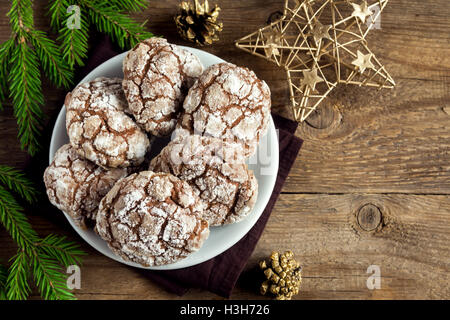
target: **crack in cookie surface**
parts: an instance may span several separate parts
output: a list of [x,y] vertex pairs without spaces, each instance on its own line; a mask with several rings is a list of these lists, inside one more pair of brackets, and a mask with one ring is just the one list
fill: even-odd
[[140,43],[128,53],[123,63],[123,70],[124,74],[123,87],[132,112],[138,124],[145,130],[156,136],[164,136],[170,134],[175,127],[183,101],[188,89],[203,71],[203,67],[199,59],[191,53],[160,38],[151,38]]
[[178,122],[175,136],[185,136],[189,134],[196,134],[229,140],[241,143],[247,157],[251,156],[255,151],[260,139],[267,129],[270,116],[271,101],[269,88],[265,82],[258,79],[253,71],[228,63],[219,63],[210,67],[203,73],[195,84],[191,87],[183,105],[183,112]]
[[123,167],[136,166],[143,162],[150,146],[149,138],[127,114],[128,106],[122,88],[122,79],[116,78],[111,79],[102,77],[80,85],[67,95],[65,102],[66,110],[66,126],[70,141],[72,145],[80,155],[103,167]]
[[86,228],[86,220],[95,220],[98,207],[101,200],[119,179],[124,178],[127,174],[127,169],[118,168],[106,170],[81,157],[70,144],[66,144],[57,151],[51,165],[47,167],[44,173],[44,181],[48,197],[51,203],[59,209],[67,213],[79,227]]
[[119,181],[104,198],[101,202],[97,217],[96,232],[106,241],[113,252],[128,261],[132,261],[146,266],[163,265],[175,262],[198,250],[209,235],[209,227],[207,222],[201,218],[203,205],[190,186],[185,182],[169,174],[144,171],[133,175]]
[[205,205],[203,217],[212,226],[234,223],[243,220],[252,210],[256,202],[258,186],[257,181],[252,171],[248,170],[240,145],[226,142],[219,139],[194,135],[190,135],[181,140],[174,140],[165,147],[158,156],[151,161],[149,169],[153,171],[170,173],[189,183]]

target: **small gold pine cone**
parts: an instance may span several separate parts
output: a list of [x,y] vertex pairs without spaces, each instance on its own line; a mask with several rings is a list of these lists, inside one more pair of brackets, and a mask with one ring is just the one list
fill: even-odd
[[265,281],[261,284],[260,291],[263,295],[268,294],[278,300],[290,300],[294,295],[298,294],[301,281],[301,268],[299,263],[294,258],[292,251],[287,251],[282,254],[275,251],[271,253],[269,258],[270,262],[268,263],[266,259],[259,262],[259,267],[263,272]]
[[221,8],[216,5],[210,10],[208,0],[204,0],[201,4],[199,0],[194,0],[194,2],[186,1],[181,2],[179,6],[180,12],[175,18],[175,24],[180,35],[185,39],[200,45],[209,45],[219,40],[217,33],[222,31],[223,27],[222,23],[217,21],[219,14]]

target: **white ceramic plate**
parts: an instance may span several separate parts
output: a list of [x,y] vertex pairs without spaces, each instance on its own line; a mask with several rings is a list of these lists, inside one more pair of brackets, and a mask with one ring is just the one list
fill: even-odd
[[[229,225],[211,228],[210,235],[200,250],[175,263],[163,266],[153,267],[144,267],[138,264],[126,261],[112,253],[105,242],[92,230],[84,230],[75,225],[70,217],[64,213],[69,222],[82,238],[101,253],[112,259],[131,266],[147,269],[163,270],[178,269],[196,265],[217,256],[238,242],[253,226],[257,221],[268,203],[274,187],[278,170],[279,156],[278,139],[273,120],[270,119],[269,129],[267,133],[261,140],[256,153],[248,162],[249,168],[253,170],[258,181],[259,189],[257,201],[253,210],[246,219],[238,223]],[[127,53],[122,53],[101,64],[87,75],[80,83],[87,82],[101,76],[110,77],[123,77],[122,62]],[[49,162],[52,162],[55,152],[63,145],[69,142],[65,125],[65,107],[63,106],[56,121],[51,140],[49,156]],[[199,57],[205,68],[211,65],[222,62],[223,60],[209,53],[193,48],[183,47]],[[160,144],[168,143],[163,140]]]

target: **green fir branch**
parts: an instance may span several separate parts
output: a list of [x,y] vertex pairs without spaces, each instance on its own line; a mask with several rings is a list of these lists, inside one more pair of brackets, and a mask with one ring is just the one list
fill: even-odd
[[10,96],[13,100],[14,114],[17,119],[19,130],[18,136],[22,149],[27,149],[32,156],[39,150],[39,138],[43,114],[41,107],[44,103],[41,84],[39,65],[35,51],[30,48],[27,42],[27,35],[34,30],[33,13],[32,0],[13,0],[11,8],[8,14],[13,32],[14,42],[15,46],[12,50],[9,62],[10,71],[8,77],[8,83]]
[[62,268],[73,264],[80,265],[84,253],[75,242],[67,241],[65,237],[50,235],[43,239],[39,238],[37,234],[32,228],[20,205],[6,187],[32,202],[35,198],[36,192],[31,183],[21,172],[13,168],[5,166],[0,166],[0,222],[10,234],[19,247],[17,254],[11,260],[8,272],[0,268],[0,299],[4,293],[6,299],[22,300],[27,298],[30,293],[29,279],[32,274],[38,289],[44,299],[75,299],[74,295],[68,290],[66,282],[68,277]]
[[148,6],[148,1],[146,0],[110,0],[109,3],[110,6],[114,6],[120,10],[121,11],[134,11],[134,12],[142,10],[147,8]]
[[6,282],[7,284],[8,271],[6,267],[2,265],[0,265],[0,300],[6,300]]
[[60,51],[56,43],[51,39],[43,31],[34,30],[28,34],[28,36],[37,53],[43,69],[46,75],[53,83],[59,87],[63,87],[68,88],[72,82],[73,76],[73,72],[64,59],[60,57]]
[[75,1],[61,0],[50,0],[47,9],[48,9],[48,13],[46,14],[50,16],[50,24],[51,28],[55,31],[57,31],[61,28],[62,24],[67,12],[67,8]]
[[37,243],[43,252],[52,257],[55,257],[60,263],[66,267],[73,265],[81,265],[81,256],[86,254],[80,249],[79,245],[74,242],[67,241],[65,237],[61,237],[54,235],[50,235]]
[[[145,31],[144,25],[135,21],[125,12],[142,10],[147,7],[148,1],[144,0],[114,0],[110,1],[94,0],[48,0],[48,13],[51,27],[59,33],[56,43],[46,33],[36,29],[34,25],[32,0],[12,0],[8,15],[12,31],[11,38],[0,45],[0,110],[7,97],[11,97],[19,131],[18,136],[22,150],[27,150],[30,155],[34,156],[40,149],[40,132],[42,128],[44,115],[41,109],[44,103],[44,98],[42,93],[41,70],[56,86],[68,88],[72,83],[74,67],[84,65],[84,59],[87,58],[89,30],[90,26],[95,26],[99,31],[108,34],[123,50],[134,46],[140,41],[153,36],[150,32]],[[79,28],[68,27],[68,22],[73,20],[73,12],[67,12],[69,5],[78,5],[80,9]]]
[[11,27],[14,33],[19,33],[23,31],[27,31],[34,28],[33,13],[33,4],[32,0],[13,0],[12,3],[11,8],[7,15],[10,19]]
[[21,197],[29,203],[35,202],[38,191],[34,187],[32,181],[27,178],[24,174],[15,168],[3,165],[0,165],[0,182],[12,191],[18,193]]
[[100,1],[84,0],[80,0],[79,2],[88,9],[90,21],[99,31],[107,34],[123,49],[133,47],[141,41],[153,36],[153,34],[144,30],[143,25],[135,21],[127,15],[119,11],[113,6],[109,6],[108,3]]
[[3,42],[0,46],[0,112],[3,108],[3,102],[6,98],[7,94],[7,78],[10,57],[14,44],[15,38],[11,38]]
[[19,34],[19,42],[13,50],[12,54],[12,58],[10,62],[11,68],[8,79],[9,84],[10,96],[13,100],[14,114],[17,119],[19,130],[19,139],[22,149],[27,149],[32,157],[40,148],[39,137],[43,119],[43,113],[41,107],[44,103],[44,98],[42,93],[42,89],[38,59],[35,52],[27,45],[25,38]]
[[28,281],[30,276],[30,263],[27,255],[24,250],[19,250],[17,254],[11,259],[12,263],[8,271],[7,281],[6,286],[6,296],[8,300],[26,300],[28,297],[31,291]]
[[20,248],[26,249],[34,242],[38,241],[38,237],[36,233],[32,228],[23,212],[23,209],[15,199],[12,194],[0,185],[0,221],[16,243],[18,244]]
[[88,44],[89,23],[87,19],[84,11],[80,8],[80,28],[68,28],[67,23],[70,18],[71,20],[71,14],[65,12],[65,17],[61,24],[62,26],[59,30],[59,35],[57,40],[60,42],[60,49],[62,52],[62,56],[72,70],[76,66],[84,66],[84,59],[87,58]]
[[54,258],[42,252],[37,252],[35,249],[32,259],[32,267],[35,283],[42,297],[47,300],[74,300],[75,298],[73,294],[67,289],[67,276],[61,269],[59,262]]

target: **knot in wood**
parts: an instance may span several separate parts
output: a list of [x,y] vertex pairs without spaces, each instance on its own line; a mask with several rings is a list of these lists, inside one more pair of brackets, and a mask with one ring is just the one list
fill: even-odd
[[340,120],[340,115],[337,106],[333,106],[328,104],[324,104],[317,109],[304,121],[311,127],[317,129],[324,129],[332,127],[334,124],[335,127]]
[[283,12],[281,11],[274,11],[276,12],[272,12],[267,19],[266,23],[269,25],[275,22],[283,17]]
[[369,203],[362,206],[359,210],[357,214],[357,220],[358,224],[361,228],[362,229],[366,231],[372,231],[376,229],[380,224],[382,219],[382,214],[380,210],[377,206],[374,205]]

